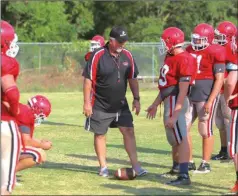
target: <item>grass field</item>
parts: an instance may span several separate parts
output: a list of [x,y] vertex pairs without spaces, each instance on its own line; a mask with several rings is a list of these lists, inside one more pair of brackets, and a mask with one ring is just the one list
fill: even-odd
[[[176,195],[203,194],[218,195],[226,193],[234,183],[235,175],[232,163],[211,162],[212,172],[207,174],[191,174],[192,186],[178,188],[165,185],[164,183],[171,179],[162,178],[158,175],[170,170],[171,160],[170,147],[166,139],[161,117],[157,116],[156,120],[151,121],[147,120],[145,110],[152,101],[156,95],[157,91],[146,91],[141,93],[141,102],[142,110],[140,116],[134,117],[139,159],[144,167],[149,171],[149,175],[130,181],[119,181],[112,178],[107,179],[97,176],[98,166],[93,147],[93,135],[83,130],[84,121],[84,117],[82,113],[82,93],[48,93],[44,94],[51,100],[53,109],[48,121],[35,129],[35,136],[39,138],[47,138],[53,142],[53,149],[47,152],[48,156],[48,161],[43,165],[20,172],[19,173],[22,186],[17,186],[13,194],[22,195],[71,195],[75,194],[80,195],[166,195],[171,194]],[[112,129],[108,131],[107,144],[107,149],[108,165],[110,169],[111,176],[116,169],[121,167],[130,166],[127,155],[123,147],[122,136],[117,129]],[[194,160],[197,166],[200,164],[201,156],[201,139],[198,135],[197,128],[195,125],[192,134],[193,136]],[[219,140],[219,134],[217,130],[215,132],[216,139],[214,153],[218,152],[220,147]],[[22,102],[26,102],[27,98],[35,94],[33,93],[23,93],[21,96]],[[130,103],[131,101],[131,95],[129,92],[128,97]]]

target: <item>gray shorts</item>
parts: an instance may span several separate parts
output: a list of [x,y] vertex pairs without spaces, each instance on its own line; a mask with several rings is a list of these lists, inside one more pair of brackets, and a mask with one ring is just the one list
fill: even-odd
[[226,103],[224,96],[224,94],[220,94],[218,105],[217,107],[215,119],[215,123],[218,129],[224,131],[228,132],[229,128],[229,122],[231,114],[231,110]]
[[228,132],[228,139],[227,137],[228,145],[228,152],[231,158],[233,158],[236,153],[237,155],[238,151],[238,109],[235,109],[231,111],[230,128],[230,130]]
[[133,122],[133,118],[131,112],[130,112],[128,104],[125,104],[121,109],[121,110],[116,113],[108,113],[97,110],[93,110],[93,113],[91,117],[86,119],[85,126],[85,130],[93,132],[93,133],[103,135],[107,133],[109,126],[110,128],[127,127],[134,127]]
[[219,95],[213,102],[209,114],[206,114],[204,110],[204,106],[206,102],[196,102],[190,101],[190,104],[189,109],[186,114],[186,117],[187,125],[191,126],[198,117],[198,130],[200,134],[204,139],[213,135],[213,127],[214,119],[217,107],[218,99],[219,101]]
[[[174,146],[179,144],[182,142],[183,138],[187,136],[187,131],[188,131],[186,123],[185,113],[186,113],[189,107],[189,102],[187,96],[184,101],[183,107],[180,113],[177,121],[173,129],[165,127],[167,139],[171,146]],[[164,101],[164,123],[172,116],[176,103],[176,96],[168,96]]]

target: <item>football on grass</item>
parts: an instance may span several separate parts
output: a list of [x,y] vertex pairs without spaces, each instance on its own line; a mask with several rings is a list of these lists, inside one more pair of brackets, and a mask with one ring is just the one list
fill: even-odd
[[115,173],[114,175],[117,179],[122,180],[132,180],[136,178],[136,173],[134,169],[130,168],[119,168]]

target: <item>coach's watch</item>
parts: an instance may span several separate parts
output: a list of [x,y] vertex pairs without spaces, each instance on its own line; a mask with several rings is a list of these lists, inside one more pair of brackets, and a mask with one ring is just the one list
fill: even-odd
[[140,97],[134,97],[134,100],[140,101]]

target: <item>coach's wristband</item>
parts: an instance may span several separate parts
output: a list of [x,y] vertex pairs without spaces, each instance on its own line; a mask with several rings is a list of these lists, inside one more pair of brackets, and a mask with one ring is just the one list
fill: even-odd
[[134,97],[134,100],[140,101],[140,97]]

